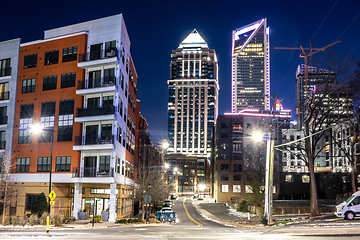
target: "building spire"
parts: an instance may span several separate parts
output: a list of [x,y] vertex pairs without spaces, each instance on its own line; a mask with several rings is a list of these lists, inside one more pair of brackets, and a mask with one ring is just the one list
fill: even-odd
[[196,29],[195,29],[179,44],[179,48],[194,47],[208,47],[207,43],[205,41]]

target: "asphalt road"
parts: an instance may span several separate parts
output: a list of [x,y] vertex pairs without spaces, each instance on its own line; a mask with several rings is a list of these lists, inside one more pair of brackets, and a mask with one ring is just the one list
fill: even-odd
[[301,226],[294,228],[268,228],[237,228],[222,225],[204,218],[195,210],[190,199],[184,200],[184,198],[177,199],[173,208],[177,215],[177,222],[172,224],[115,226],[106,228],[70,229],[65,228],[56,230],[52,229],[48,235],[42,230],[7,230],[0,231],[0,239],[73,239],[81,240],[100,239],[142,239],[171,240],[192,239],[196,240],[209,239],[229,240],[240,239],[250,240],[257,239],[284,239],[331,240],[360,239],[360,235],[357,235],[353,230],[359,227],[359,225],[355,226],[338,227],[335,234],[331,235],[327,234],[327,228],[320,228],[316,229],[318,236],[305,236],[308,232],[310,235],[310,228],[306,226]]

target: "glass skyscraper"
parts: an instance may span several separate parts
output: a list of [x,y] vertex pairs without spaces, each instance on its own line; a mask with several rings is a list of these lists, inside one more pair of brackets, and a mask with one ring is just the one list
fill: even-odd
[[168,80],[168,137],[169,147],[166,153],[181,153],[187,155],[205,155],[210,156],[211,148],[211,130],[214,126],[218,113],[218,93],[219,89],[218,78],[218,66],[216,54],[214,49],[209,49],[207,44],[195,28],[179,45],[177,49],[172,51],[170,69],[170,80]]
[[265,18],[240,28],[233,31],[232,38],[232,112],[236,113],[243,109],[252,108],[270,110],[270,84],[269,53],[269,29],[267,26],[267,20]]

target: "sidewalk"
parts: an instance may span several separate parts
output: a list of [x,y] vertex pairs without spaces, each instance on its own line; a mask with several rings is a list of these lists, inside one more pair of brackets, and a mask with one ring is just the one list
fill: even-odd
[[229,206],[224,206],[224,203],[215,203],[213,199],[207,198],[201,200],[193,200],[193,204],[197,211],[204,217],[215,222],[225,225],[232,225],[234,226],[241,225],[241,227],[254,227],[259,224],[260,218],[255,216],[250,216],[250,220],[248,219],[248,215],[241,216],[241,213],[237,212]]

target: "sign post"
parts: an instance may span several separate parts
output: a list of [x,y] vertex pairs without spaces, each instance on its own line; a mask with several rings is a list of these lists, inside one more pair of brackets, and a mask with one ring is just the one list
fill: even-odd
[[146,215],[145,220],[146,218],[146,224],[148,221],[148,203],[152,202],[151,201],[151,196],[147,193],[144,197],[144,199],[143,199],[146,204]]
[[[49,201],[49,205],[50,209],[49,215],[51,216],[52,211],[52,207],[55,203],[54,200],[56,197],[56,195],[53,189],[49,194],[48,196],[51,201]],[[46,233],[49,234],[49,230],[51,222],[51,217],[48,216],[47,219],[47,228]]]

